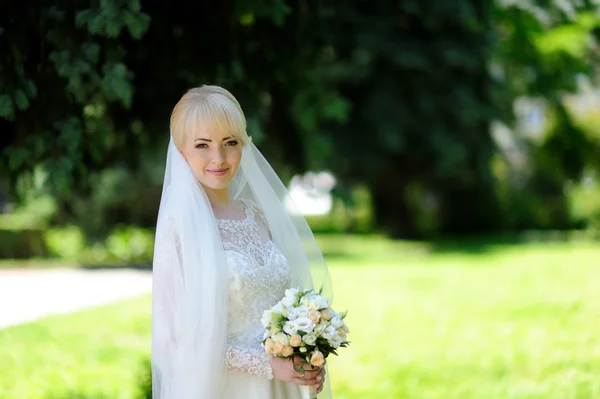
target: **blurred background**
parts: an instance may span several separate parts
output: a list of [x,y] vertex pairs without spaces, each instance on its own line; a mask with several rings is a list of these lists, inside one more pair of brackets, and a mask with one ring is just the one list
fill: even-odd
[[151,260],[172,107],[188,88],[213,83],[229,89],[239,99],[248,119],[248,131],[292,193],[317,236],[333,275],[336,310],[348,309],[351,346],[329,362],[335,398],[488,399],[499,398],[600,399],[600,244],[600,3],[596,0],[514,0],[286,1],[158,2],[133,0],[0,2],[0,398],[60,399],[149,398]]

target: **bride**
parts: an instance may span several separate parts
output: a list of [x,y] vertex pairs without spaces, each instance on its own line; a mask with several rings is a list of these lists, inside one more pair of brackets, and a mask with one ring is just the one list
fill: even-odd
[[[226,90],[217,86],[203,86],[188,91],[175,106],[171,116],[169,142],[163,189],[157,223],[153,269],[152,330],[152,364],[153,398],[158,399],[284,399],[301,398],[299,386],[312,386],[325,397],[331,397],[328,381],[325,377],[325,368],[314,368],[300,359],[288,360],[267,355],[261,343],[264,331],[260,322],[261,314],[281,300],[287,288],[324,288],[324,295],[330,296],[330,280],[322,255],[306,222],[293,206],[285,187],[247,135],[245,117],[237,100]],[[298,373],[301,365],[307,371]]]

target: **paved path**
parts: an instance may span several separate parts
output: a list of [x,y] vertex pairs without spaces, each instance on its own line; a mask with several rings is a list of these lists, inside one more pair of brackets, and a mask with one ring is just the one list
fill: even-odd
[[36,320],[50,315],[67,313],[86,308],[105,304],[142,295],[151,292],[152,280],[151,272],[131,269],[100,270],[66,269],[33,270],[0,270],[0,328]]

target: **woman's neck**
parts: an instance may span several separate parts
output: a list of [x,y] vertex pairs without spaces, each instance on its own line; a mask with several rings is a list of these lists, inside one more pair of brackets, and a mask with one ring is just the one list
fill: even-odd
[[245,217],[245,210],[242,201],[233,201],[229,196],[229,188],[218,190],[211,189],[203,186],[207,195],[216,218],[218,219],[241,220]]
[[229,189],[228,187],[224,189],[218,190],[213,189],[203,186],[208,198],[210,203],[213,208],[225,208],[231,205],[232,201],[229,195]]
[[231,205],[231,198],[229,198],[229,187],[219,190],[217,190],[204,186],[204,190],[209,201],[213,208],[222,208]]

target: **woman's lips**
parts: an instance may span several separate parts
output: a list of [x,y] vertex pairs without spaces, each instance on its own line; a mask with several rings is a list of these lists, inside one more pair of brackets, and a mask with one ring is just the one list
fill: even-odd
[[228,168],[224,168],[226,169],[218,169],[208,170],[208,172],[216,176],[222,176],[226,174],[228,170]]

